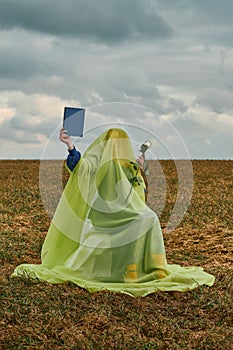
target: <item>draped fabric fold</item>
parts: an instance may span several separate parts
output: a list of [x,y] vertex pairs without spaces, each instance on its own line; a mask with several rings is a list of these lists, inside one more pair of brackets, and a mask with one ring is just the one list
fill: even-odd
[[70,176],[60,200],[41,251],[41,265],[23,264],[17,267],[12,276],[20,276],[25,275],[38,278],[51,283],[62,283],[66,281],[70,281],[90,291],[106,290],[124,293],[134,296],[144,296],[157,290],[170,291],[184,291],[192,289],[204,284],[211,286],[214,282],[214,277],[198,267],[181,267],[177,265],[169,265],[166,260],[166,256],[161,228],[157,216],[145,203],[145,184],[135,159],[131,143],[126,133],[120,129],[110,129],[98,137],[86,151]]

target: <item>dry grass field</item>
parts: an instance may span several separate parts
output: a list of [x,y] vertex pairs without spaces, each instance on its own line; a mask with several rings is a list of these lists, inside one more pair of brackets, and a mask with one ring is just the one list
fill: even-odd
[[[41,200],[39,188],[39,160],[2,160],[1,164],[1,272],[0,349],[165,349],[233,349],[232,285],[233,271],[233,225],[232,221],[233,205],[233,161],[209,160],[192,160],[194,172],[194,184],[192,198],[189,208],[180,225],[169,234],[164,230],[175,201],[177,190],[177,173],[173,160],[160,161],[167,183],[167,193],[165,206],[160,216],[161,223],[163,230],[168,262],[186,266],[191,265],[202,266],[206,271],[215,275],[216,281],[212,287],[203,287],[187,292],[157,292],[143,298],[133,298],[126,295],[107,292],[90,293],[70,283],[56,285],[20,278],[11,279],[10,276],[16,266],[22,263],[40,263],[40,250],[50,222]],[[155,161],[150,161],[149,190],[148,204],[154,211],[159,206],[159,189],[153,186],[157,175]],[[51,167],[51,178],[56,170],[55,161]],[[64,173],[64,183],[68,175]]]

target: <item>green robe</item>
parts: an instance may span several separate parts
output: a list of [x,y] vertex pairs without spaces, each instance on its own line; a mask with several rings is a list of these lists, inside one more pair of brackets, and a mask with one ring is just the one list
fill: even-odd
[[102,290],[106,290],[128,294],[132,296],[144,296],[157,290],[168,291],[186,291],[204,284],[211,286],[214,282],[214,276],[205,272],[199,267],[185,267],[167,264],[162,232],[157,215],[145,204],[145,184],[135,161],[131,143],[126,133],[120,129],[110,129],[97,138],[87,150],[71,174],[58,205],[42,248],[40,265],[30,264],[19,265],[15,270],[12,276],[28,275],[52,283],[62,283],[66,281],[70,281],[92,292]]

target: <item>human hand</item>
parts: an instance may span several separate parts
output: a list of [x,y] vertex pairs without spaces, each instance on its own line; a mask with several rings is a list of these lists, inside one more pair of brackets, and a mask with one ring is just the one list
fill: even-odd
[[63,127],[60,131],[60,135],[59,137],[60,141],[66,144],[70,150],[74,148],[74,145],[73,147],[72,142],[69,135],[67,133],[67,129],[66,131]]
[[144,157],[143,156],[139,156],[136,161],[137,161],[138,164],[141,169],[143,169],[144,165]]

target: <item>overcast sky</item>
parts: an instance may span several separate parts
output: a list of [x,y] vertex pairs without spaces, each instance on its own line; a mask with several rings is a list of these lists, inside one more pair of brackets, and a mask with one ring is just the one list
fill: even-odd
[[95,136],[111,125],[121,126],[126,129],[135,144],[143,142],[147,138],[152,139],[152,157],[163,158],[184,158],[188,156],[195,159],[226,159],[233,158],[233,24],[232,20],[233,6],[232,0],[67,0],[0,0],[0,114],[1,136],[1,158],[62,158],[66,153],[65,145],[59,145],[58,132],[61,125],[64,106],[82,106],[87,108],[85,130],[87,135],[78,142],[82,151]]

